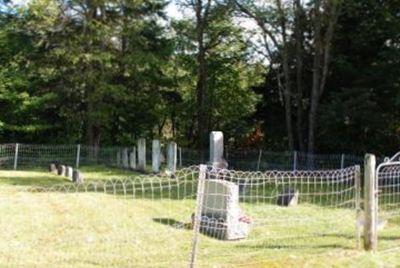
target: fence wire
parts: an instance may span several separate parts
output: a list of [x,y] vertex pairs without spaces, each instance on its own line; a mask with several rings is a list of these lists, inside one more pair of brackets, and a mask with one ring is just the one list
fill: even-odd
[[[16,144],[4,144],[0,146],[0,168],[7,169],[13,168],[15,164],[18,169],[37,167],[43,167],[53,162],[71,166],[94,165],[105,165],[130,169],[135,169],[138,159],[138,151],[135,146],[125,147],[109,146],[111,147],[97,147],[82,145],[40,145],[18,144],[18,151],[16,155]],[[340,155],[314,155],[297,152],[273,152],[262,150],[241,150],[229,151],[225,150],[225,157],[231,169],[238,170],[255,171],[278,170],[316,170],[337,169],[363,164],[363,158],[355,156],[342,154]],[[207,149],[201,154],[199,150],[178,147],[177,153],[177,167],[186,167],[203,163],[206,165],[209,153]],[[147,144],[146,149],[146,165],[150,167],[152,160],[152,151],[151,144]],[[166,144],[161,144],[161,152],[160,156],[161,164],[165,166],[167,155],[167,148]]]
[[377,203],[378,201],[378,218],[377,222],[378,242],[378,249],[387,250],[400,249],[400,164],[399,159],[392,159],[378,166],[376,174],[377,180],[376,180],[378,196]]
[[[2,254],[8,255],[8,263],[12,265],[55,266],[66,263],[91,263],[106,266],[162,267],[188,267],[192,250],[191,244],[195,233],[194,224],[200,172],[198,165],[178,170],[173,178],[157,175],[145,175],[122,179],[93,180],[80,184],[69,183],[47,187],[29,187],[24,194],[4,195],[0,203],[0,211],[10,211],[14,213],[3,213],[0,219],[0,226],[13,226],[12,232],[6,234],[2,241],[12,241]],[[202,194],[204,202],[203,209],[208,209],[208,214],[201,213],[201,218],[207,217],[205,222],[201,222],[198,249],[196,256],[196,267],[261,265],[267,259],[271,260],[282,254],[310,251],[314,254],[336,249],[354,249],[356,241],[356,211],[358,199],[356,181],[360,172],[358,167],[351,167],[341,170],[319,171],[297,171],[243,172],[228,170],[217,170],[207,167],[205,181],[235,185],[237,193],[223,191],[216,187],[207,186]],[[230,228],[236,224],[248,224],[246,236],[226,242],[220,229],[227,225],[226,214],[235,216],[234,223],[230,222]],[[282,204],[294,192],[298,205],[286,206]],[[211,226],[217,226],[213,233],[206,230]],[[42,256],[37,259],[25,257],[29,256]],[[12,210],[6,206],[13,206]]]
[[1,247],[1,256],[8,256],[7,263],[13,266],[46,266],[55,267],[67,264],[90,264],[108,267],[112,266],[125,267],[187,267],[192,232],[191,221],[194,212],[198,167],[191,167],[176,171],[175,178],[152,175],[144,175],[122,179],[116,178],[86,182],[82,184],[67,183],[48,187],[28,187],[23,194],[5,196],[1,198],[0,211],[7,211],[12,205],[13,213],[2,213],[0,225],[6,228],[13,225],[12,232],[1,240],[13,241],[6,247]]
[[[199,265],[203,265],[211,260],[228,265],[245,261],[242,266],[249,260],[258,261],[274,258],[274,251],[270,249],[290,249],[294,251],[311,251],[320,252],[324,250],[345,249],[354,249],[359,242],[360,230],[356,224],[360,206],[360,170],[358,165],[341,170],[317,171],[281,171],[259,172],[243,172],[228,170],[216,170],[208,167],[205,183],[201,219],[199,217],[201,237],[199,243],[197,260]],[[218,250],[210,250],[211,245],[220,245]],[[234,256],[240,248],[240,258]],[[233,240],[228,243],[224,240]]]

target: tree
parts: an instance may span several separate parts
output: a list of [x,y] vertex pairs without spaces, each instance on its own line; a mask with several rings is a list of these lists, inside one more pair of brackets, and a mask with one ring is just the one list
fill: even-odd
[[[77,140],[84,140],[85,135],[90,145],[99,146],[101,139],[112,144],[130,141],[134,135],[152,134],[153,127],[160,118],[153,112],[158,100],[162,101],[161,89],[168,87],[168,81],[163,73],[172,49],[167,38],[162,34],[163,28],[160,24],[163,15],[161,11],[165,4],[161,1],[91,1],[35,0],[28,7],[28,23],[24,29],[37,37],[38,41],[36,45],[43,50],[42,67],[52,70],[53,90],[57,90],[64,100],[60,99],[59,116],[67,123],[64,131]],[[132,125],[133,120],[136,124]]]
[[[259,28],[261,33],[266,58],[270,64],[271,70],[275,72],[279,89],[283,94],[285,117],[289,150],[293,150],[296,144],[295,137],[297,137],[297,144],[301,151],[305,149],[303,134],[303,123],[304,101],[308,101],[308,124],[306,128],[308,130],[307,147],[308,152],[314,152],[318,109],[319,104],[326,85],[326,81],[328,76],[331,50],[331,43],[340,6],[340,1],[326,0],[317,0],[303,5],[299,0],[284,2],[277,0],[272,3],[244,0],[233,0],[239,12],[249,18],[255,21]],[[311,75],[313,81],[310,92],[304,92],[303,80]],[[313,58],[312,68],[306,68],[303,64],[306,53]],[[298,135],[294,135],[293,120],[293,105],[297,105],[296,130]],[[292,89],[296,84],[297,92]],[[294,75],[292,69],[297,69]]]
[[[199,18],[193,23],[191,19],[177,21],[173,24],[177,34],[176,65],[181,66],[177,80],[182,93],[184,118],[197,117],[196,127],[192,120],[180,123],[185,126],[186,139],[194,142],[199,141],[196,145],[203,149],[206,138],[206,133],[214,129],[220,129],[228,133],[242,135],[248,131],[250,126],[243,119],[255,112],[255,106],[259,99],[250,88],[260,82],[260,67],[250,63],[247,55],[248,44],[241,30],[233,25],[231,7],[211,0],[206,3],[194,1],[186,4],[192,11],[197,9],[197,13],[193,12]],[[192,134],[197,130],[197,135]],[[199,23],[203,23],[202,27]]]

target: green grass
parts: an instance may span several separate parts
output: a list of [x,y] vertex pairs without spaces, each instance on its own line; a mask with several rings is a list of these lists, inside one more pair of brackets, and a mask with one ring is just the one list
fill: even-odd
[[[29,191],[33,187],[47,187],[59,184],[71,184],[67,179],[39,170],[33,171],[0,171],[0,267],[186,267],[189,256],[193,231],[190,228],[190,217],[196,207],[193,197],[193,184],[188,179],[186,191],[175,192],[178,184],[172,184],[171,190],[163,191],[155,187],[160,183],[144,183],[146,195],[137,191],[133,198],[133,190],[109,188],[76,192],[61,187],[49,192]],[[222,241],[200,234],[199,251],[197,262],[201,267],[372,267],[390,267],[400,263],[400,253],[395,251],[372,254],[355,248],[355,215],[353,210],[346,208],[338,209],[303,203],[296,207],[284,208],[260,202],[244,202],[241,207],[254,221],[249,238],[239,241]],[[98,166],[81,169],[87,182],[105,181],[112,177],[123,179],[129,176],[136,177],[137,173]],[[380,247],[387,249],[400,245],[400,226],[395,222],[390,222],[381,235]],[[134,184],[134,189],[139,189],[140,184]]]

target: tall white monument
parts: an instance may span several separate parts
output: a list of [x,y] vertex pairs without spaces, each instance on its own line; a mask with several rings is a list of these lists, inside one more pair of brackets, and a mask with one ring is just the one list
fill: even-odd
[[211,167],[218,168],[228,168],[228,164],[226,160],[223,158],[224,146],[224,141],[223,132],[219,131],[212,131],[210,134],[210,160],[209,164],[213,166]]

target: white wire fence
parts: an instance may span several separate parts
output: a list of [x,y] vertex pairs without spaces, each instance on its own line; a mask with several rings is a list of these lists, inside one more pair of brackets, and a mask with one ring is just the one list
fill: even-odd
[[[16,213],[5,213],[0,220],[10,226],[19,226],[16,221],[23,218],[23,228],[16,227],[9,240],[22,239],[16,242],[34,251],[39,251],[49,247],[54,248],[41,263],[35,261],[35,265],[49,265],[48,259],[63,261],[77,259],[89,263],[96,259],[103,264],[142,267],[182,267],[245,266],[262,264],[286,254],[316,254],[339,249],[348,250],[359,248],[366,219],[365,211],[366,202],[361,199],[362,185],[359,166],[352,166],[341,169],[321,170],[301,170],[255,172],[218,169],[201,165],[178,169],[173,178],[160,175],[145,175],[119,179],[108,179],[90,180],[80,184],[69,183],[48,187],[31,187],[26,192],[30,197],[19,195],[6,195],[1,199],[4,203],[20,206]],[[400,162],[393,158],[378,167],[376,177],[378,196],[379,217],[376,223],[380,248],[390,250],[400,247]],[[118,147],[94,151],[89,147],[61,146],[55,147],[57,154],[45,146],[29,146],[19,145],[18,151],[21,155],[21,162],[28,166],[55,160],[77,162],[74,156],[81,149],[80,162],[91,164],[96,158],[96,164],[102,161],[117,165],[123,161],[120,152],[122,148]],[[1,146],[0,159],[15,152],[15,145],[9,144]],[[23,253],[15,255],[12,264],[27,264]],[[59,252],[67,248],[71,250],[66,256]],[[8,165],[14,165],[13,158]]]
[[382,163],[376,168],[376,178],[375,182],[377,195],[376,203],[377,202],[374,230],[376,238],[379,242],[377,248],[383,250],[398,250],[400,247],[400,153],[399,153]]
[[[2,144],[0,147],[0,167],[4,169],[25,169],[35,167],[44,167],[53,162],[76,167],[87,165],[104,165],[135,169],[138,161],[138,152],[137,148],[133,146],[127,147],[118,146],[110,147],[95,147],[83,145],[42,145],[20,144]],[[345,154],[327,155],[314,155],[297,152],[273,152],[262,150],[245,150],[229,151],[225,150],[225,157],[229,165],[230,169],[250,171],[283,170],[317,170],[340,169],[356,165],[361,165],[364,158]],[[178,147],[176,154],[176,166],[180,168],[207,162],[200,156],[200,152],[196,150]],[[151,165],[152,161],[152,148],[149,144],[145,153],[145,158],[147,165]],[[160,151],[160,159],[161,165],[165,165],[167,156],[165,144]],[[209,152],[204,152],[207,156]]]
[[[277,257],[277,249],[295,254],[304,251],[319,253],[337,249],[355,249],[360,233],[355,224],[360,203],[359,167],[351,167],[341,170],[319,171],[294,171],[242,172],[230,170],[216,170],[202,165],[177,170],[174,178],[152,175],[144,175],[130,178],[89,181],[82,184],[66,184],[49,187],[32,187],[27,190],[31,202],[23,202],[21,195],[11,195],[9,202],[22,207],[14,215],[2,215],[2,221],[14,225],[17,218],[29,218],[22,228],[17,227],[13,234],[29,253],[47,248],[55,249],[46,253],[46,258],[35,265],[48,265],[48,259],[61,263],[77,259],[82,263],[91,263],[95,259],[103,265],[112,265],[142,267],[185,267],[246,266],[260,264]],[[14,257],[13,264],[27,264],[23,248],[21,253]]]
[[[310,251],[321,252],[325,250],[346,249],[356,249],[359,245],[361,234],[360,228],[356,224],[356,220],[360,211],[361,202],[360,193],[360,169],[357,165],[346,169],[323,171],[280,171],[258,172],[242,172],[230,170],[217,170],[209,167],[204,171],[206,175],[198,177],[203,186],[198,188],[198,194],[203,197],[197,199],[197,216],[195,220],[195,232],[203,234],[195,236],[193,262],[201,266],[211,260],[226,265],[240,265],[244,266],[270,261],[276,257],[276,249],[290,250],[291,253],[302,251]],[[212,244],[219,246],[218,250],[209,250]],[[240,251],[240,257],[236,257]]]

